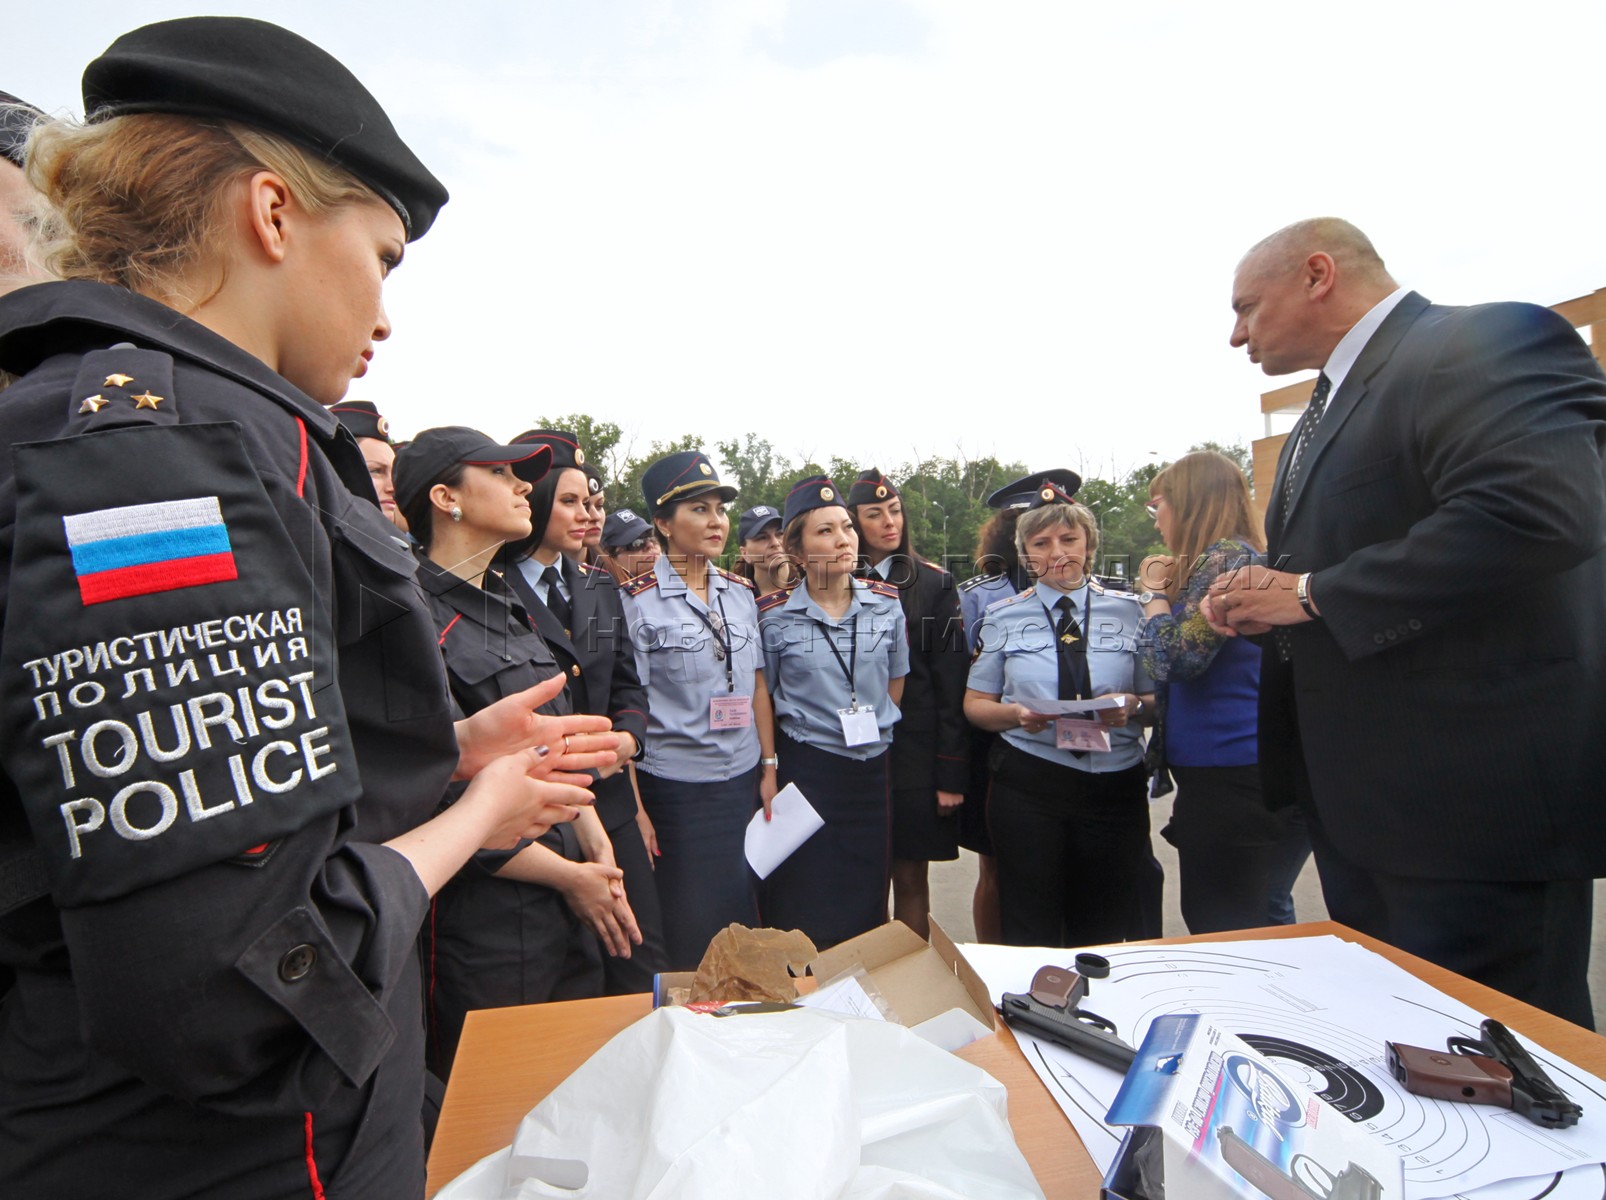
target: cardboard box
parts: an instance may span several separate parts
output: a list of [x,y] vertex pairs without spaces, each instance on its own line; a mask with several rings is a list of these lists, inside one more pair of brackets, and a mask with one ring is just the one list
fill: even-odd
[[[861,967],[891,1007],[900,1024],[911,1028],[957,1007],[991,1031],[997,1030],[996,1013],[984,983],[939,924],[933,919],[929,944],[901,922],[893,921],[825,951],[809,965],[807,977],[798,981],[800,994]],[[689,989],[695,972],[676,972],[655,976],[654,1008],[670,1003],[673,989]]]

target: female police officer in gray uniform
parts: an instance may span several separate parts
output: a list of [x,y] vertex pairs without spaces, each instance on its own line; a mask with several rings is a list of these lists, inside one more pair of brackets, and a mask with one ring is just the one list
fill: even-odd
[[888,755],[909,660],[905,618],[896,587],[884,581],[855,579],[859,542],[851,518],[832,480],[814,475],[791,488],[784,506],[784,542],[789,558],[802,569],[802,581],[759,602],[766,668],[778,724],[779,783],[794,783],[826,823],[765,880],[763,912],[767,926],[801,929],[822,949],[885,923],[890,864],[890,805]]
[[[1002,735],[992,751],[989,821],[998,868],[1004,940],[1013,945],[1078,946],[1123,939],[1136,923],[1151,854],[1139,718],[1152,711],[1154,687],[1137,658],[1136,637],[1142,614],[1134,596],[1105,593],[1087,571],[1097,549],[1098,531],[1091,513],[1046,482],[1016,524],[1017,549],[1036,580],[1034,586],[987,609],[981,625],[965,698],[965,714],[976,726]],[[1058,718],[1043,712],[1044,702],[1107,697],[1120,702],[1095,714]]]
[[[532,717],[538,689],[457,726],[408,553],[379,513],[358,448],[328,412],[388,329],[379,297],[385,271],[429,225],[446,193],[401,142],[377,103],[338,62],[295,35],[257,20],[198,18],[152,25],[119,39],[84,75],[87,128],[52,121],[33,135],[28,172],[60,216],[50,256],[63,281],[22,289],[0,300],[0,369],[18,375],[0,410],[0,560],[1,847],[0,959],[17,977],[0,1017],[0,1192],[9,1195],[274,1198],[322,1194],[375,1199],[422,1195],[422,1032],[416,938],[431,893],[478,848],[536,834],[585,794],[528,780],[546,762],[585,770],[600,754],[499,753],[606,722]],[[451,810],[430,819],[452,776],[474,780]]]
[[757,905],[743,847],[746,826],[761,799],[767,804],[776,788],[772,712],[764,676],[752,584],[713,565],[730,534],[726,505],[737,492],[721,482],[706,455],[691,450],[652,463],[642,477],[644,495],[663,554],[648,573],[623,584],[626,614],[648,703],[647,743],[637,772],[643,805],[655,830],[659,853],[655,872],[671,970],[695,968],[713,935],[730,923],[756,924]]

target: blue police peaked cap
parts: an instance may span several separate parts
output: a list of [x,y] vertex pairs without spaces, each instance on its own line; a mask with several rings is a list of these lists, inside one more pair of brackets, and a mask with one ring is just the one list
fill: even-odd
[[1076,473],[1067,469],[1049,469],[1025,476],[1006,484],[987,497],[987,506],[997,509],[1027,507],[1045,484],[1052,484],[1062,492],[1067,500],[1074,498],[1082,484],[1082,478]]
[[350,173],[399,213],[411,242],[424,235],[449,196],[445,188],[402,141],[380,104],[344,65],[310,41],[269,22],[249,18],[203,16],[156,22],[123,35],[86,68],[83,78],[84,115],[91,123],[127,114],[157,113],[236,122],[277,134]]
[[830,478],[823,475],[814,475],[799,481],[790,491],[785,499],[783,524],[789,527],[794,519],[810,511],[827,506],[845,506],[845,500]]
[[642,477],[643,496],[649,513],[656,515],[666,504],[716,491],[727,503],[738,495],[735,487],[722,484],[710,460],[701,451],[685,451],[662,458],[649,465]]

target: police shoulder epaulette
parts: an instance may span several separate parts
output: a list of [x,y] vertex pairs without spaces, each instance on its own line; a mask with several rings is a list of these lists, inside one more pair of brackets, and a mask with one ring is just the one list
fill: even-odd
[[577,565],[581,574],[590,577],[594,577],[596,582],[609,583],[616,583],[614,577],[611,572],[604,568],[580,561]]
[[757,608],[760,613],[766,612],[785,603],[790,598],[793,589],[788,587],[764,595],[757,600]]
[[1128,591],[1123,588],[1117,589],[1104,582],[1098,576],[1090,577],[1089,585],[1092,590],[1098,594],[1138,602],[1138,597],[1135,593]]
[[888,598],[899,599],[899,591],[897,587],[888,581],[877,579],[867,579],[865,582],[868,590],[875,594]]
[[756,592],[756,586],[752,580],[738,574],[716,567],[715,569],[720,576],[729,581],[742,585],[751,590]]
[[1004,597],[986,606],[985,612],[990,612],[1032,597],[1035,593],[1035,587],[1030,587],[1019,593]]
[[626,581],[621,587],[625,594],[635,597],[658,585],[657,575],[651,570]]
[[170,354],[154,350],[141,350],[127,343],[108,349],[89,352],[82,358],[69,403],[75,432],[90,432],[130,425],[167,425],[179,423],[174,384],[174,360]]
[[961,591],[968,592],[994,583],[1002,577],[1000,573],[973,576],[958,585]]

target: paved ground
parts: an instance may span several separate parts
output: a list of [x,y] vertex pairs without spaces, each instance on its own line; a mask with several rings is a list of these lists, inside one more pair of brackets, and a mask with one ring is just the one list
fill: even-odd
[[[975,940],[971,904],[977,868],[976,855],[963,850],[958,861],[931,865],[933,912],[945,929],[958,941]],[[1177,862],[1174,849],[1158,833],[1169,818],[1170,802],[1169,798],[1151,805],[1151,824],[1155,854],[1166,870],[1164,930],[1165,936],[1186,936],[1187,930],[1181,919],[1176,890]],[[1597,881],[1591,975],[1597,1028],[1606,1030],[1606,907],[1606,881]],[[1308,862],[1293,891],[1299,920],[1325,920],[1328,914],[1322,900],[1319,882],[1313,863]]]

